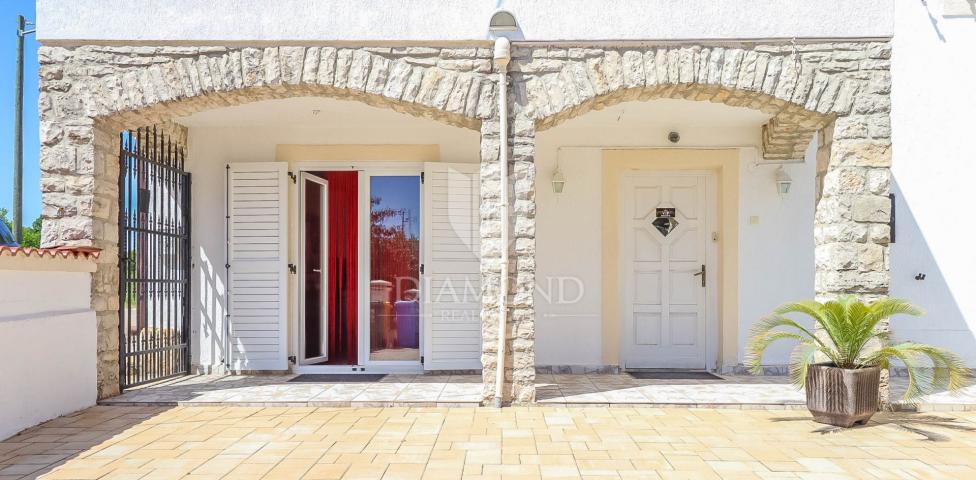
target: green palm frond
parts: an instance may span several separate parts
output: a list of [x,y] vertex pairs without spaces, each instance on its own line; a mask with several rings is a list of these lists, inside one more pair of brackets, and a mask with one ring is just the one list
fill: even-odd
[[866,355],[862,361],[866,364],[877,365],[887,368],[892,359],[896,359],[905,365],[908,375],[908,387],[903,399],[908,402],[913,402],[923,396],[942,389],[953,391],[963,387],[967,384],[968,369],[961,357],[947,350],[932,346],[913,342],[905,342],[899,344],[886,346]]
[[815,349],[817,346],[808,336],[786,331],[770,331],[763,334],[753,336],[747,347],[747,351],[745,365],[752,373],[757,375],[762,373],[761,361],[763,352],[773,343],[779,340],[787,339],[796,340],[802,345],[808,345]]
[[793,350],[791,354],[790,369],[790,373],[791,381],[798,390],[804,387],[809,366],[813,363],[815,356],[818,350],[816,345],[808,343],[799,343]]
[[[841,329],[841,323],[838,319],[843,318],[843,306],[836,302],[821,303],[813,300],[804,300],[806,301],[789,302],[782,305],[773,312],[779,315],[784,315],[790,313],[798,313],[803,314],[812,318],[817,326],[827,335],[831,345],[837,346],[843,344],[842,340],[843,336]],[[825,352],[823,352],[833,359],[838,357],[835,355],[830,355]]]
[[[885,329],[878,328],[880,324],[895,315],[922,315],[924,311],[904,300],[887,297],[867,304],[852,296],[842,296],[823,303],[812,300],[790,302],[777,307],[770,316],[763,318],[752,327],[747,348],[746,365],[753,374],[761,373],[762,356],[771,344],[781,340],[792,340],[798,343],[792,352],[790,373],[794,384],[802,387],[809,366],[819,353],[825,356],[831,364],[841,368],[854,369],[875,366],[887,369],[893,359],[905,364],[909,375],[909,386],[905,399],[912,400],[938,389],[956,390],[967,383],[967,369],[959,356],[937,347],[910,342],[890,345],[891,334]],[[812,330],[785,315],[800,314],[810,317],[815,324]]]

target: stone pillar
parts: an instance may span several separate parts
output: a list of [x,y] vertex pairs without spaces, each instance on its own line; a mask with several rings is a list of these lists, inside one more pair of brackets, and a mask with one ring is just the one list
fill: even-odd
[[502,244],[501,240],[500,171],[498,163],[500,149],[499,126],[497,119],[483,121],[481,128],[480,203],[480,265],[482,296],[481,304],[482,340],[482,363],[483,389],[482,402],[488,405],[495,396],[497,359],[498,317],[498,302]]
[[[891,202],[889,198],[892,152],[890,122],[890,77],[886,68],[864,72],[868,77],[855,98],[851,109],[838,116],[833,125],[824,130],[821,149],[818,153],[818,180],[821,190],[815,216],[816,264],[816,288],[818,299],[822,301],[846,294],[853,294],[867,301],[888,295],[890,281],[889,256]],[[882,372],[882,402],[887,402],[888,394],[887,372]],[[878,328],[888,329],[887,322]]]
[[498,165],[499,145],[499,125],[497,121],[485,121],[482,126],[481,157],[481,219],[482,329],[483,401],[488,402],[495,397],[495,374],[497,366],[498,304],[502,248],[508,248],[509,255],[509,310],[506,331],[506,390],[503,394],[506,402],[519,404],[535,402],[534,316],[535,256],[535,169],[534,158],[535,126],[533,121],[519,117],[510,124],[509,199],[510,240],[503,246],[501,234],[500,170]]
[[517,404],[535,403],[535,321],[534,294],[536,283],[535,272],[535,216],[536,212],[535,193],[536,184],[535,145],[535,121],[517,117],[512,126],[511,137],[513,168],[510,175],[512,199],[511,218],[514,224],[511,230],[512,242],[510,250],[511,267],[510,310],[507,326],[509,342],[508,350],[511,363],[512,401]]
[[99,399],[119,394],[118,199],[118,132],[109,128],[102,122],[96,122],[89,118],[60,118],[52,112],[62,110],[57,108],[57,102],[67,99],[53,100],[48,96],[41,100],[42,107],[41,118],[42,143],[40,151],[43,226],[42,247],[83,246],[96,247],[102,250],[91,284],[91,303],[97,319],[97,388]]
[[56,47],[42,47],[39,52],[40,74],[40,162],[43,211],[42,247],[71,246],[97,247],[102,250],[91,284],[91,303],[97,319],[97,389],[99,399],[119,394],[118,263],[118,175],[119,128],[104,119],[96,119],[98,112],[113,98],[109,95],[95,99],[92,93],[93,82],[89,81],[86,68],[69,62],[69,51]]

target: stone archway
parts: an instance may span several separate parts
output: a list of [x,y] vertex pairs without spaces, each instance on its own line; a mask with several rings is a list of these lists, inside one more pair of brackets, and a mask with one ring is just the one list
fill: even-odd
[[352,100],[473,130],[496,114],[496,84],[490,80],[491,50],[484,48],[388,47],[341,48],[328,46],[216,47],[190,46],[81,46],[44,46],[39,51],[40,77],[41,159],[44,225],[42,242],[46,246],[66,245],[100,247],[104,252],[92,282],[92,305],[98,317],[98,389],[100,398],[118,394],[119,351],[118,312],[118,257],[119,131],[142,126],[159,125],[177,138],[186,137],[186,129],[172,122],[176,118],[205,110],[263,100],[301,96],[320,96]]
[[[816,292],[821,299],[848,293],[870,298],[887,294],[889,282],[888,255],[890,203],[888,196],[891,158],[890,105],[890,44],[886,42],[833,42],[823,43],[640,46],[613,48],[602,46],[539,46],[516,48],[512,64],[511,153],[512,203],[514,242],[509,246],[515,280],[509,321],[511,397],[515,403],[534,401],[534,314],[532,286],[535,278],[535,170],[534,153],[535,133],[592,110],[626,101],[672,98],[714,102],[755,109],[773,116],[762,128],[762,156],[768,160],[802,159],[812,137],[820,132],[817,159],[818,200],[816,210]],[[485,285],[498,284],[500,237],[494,227],[501,207],[497,193],[497,123],[483,123],[482,165],[483,267]],[[494,330],[492,317],[497,318],[494,295],[484,297],[484,369],[494,369]],[[486,398],[491,397],[493,388],[486,383]]]

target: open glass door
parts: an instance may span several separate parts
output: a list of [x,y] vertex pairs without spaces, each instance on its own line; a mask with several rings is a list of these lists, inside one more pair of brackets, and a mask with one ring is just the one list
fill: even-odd
[[369,176],[370,223],[369,242],[369,318],[369,362],[420,362],[420,319],[420,235],[421,195],[419,175],[374,175]]
[[303,297],[300,321],[300,364],[316,364],[328,361],[328,279],[326,266],[328,259],[328,218],[329,214],[328,181],[311,173],[301,173],[301,214],[303,234],[301,240],[301,251],[302,273],[300,277],[300,292]]

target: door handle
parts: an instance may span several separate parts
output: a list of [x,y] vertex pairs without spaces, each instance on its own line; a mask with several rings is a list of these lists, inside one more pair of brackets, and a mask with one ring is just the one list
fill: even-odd
[[321,273],[321,269],[314,269],[313,267],[312,272],[317,273]]
[[701,286],[704,287],[706,286],[706,268],[704,264],[701,265],[701,270],[693,275],[694,276],[701,276]]

